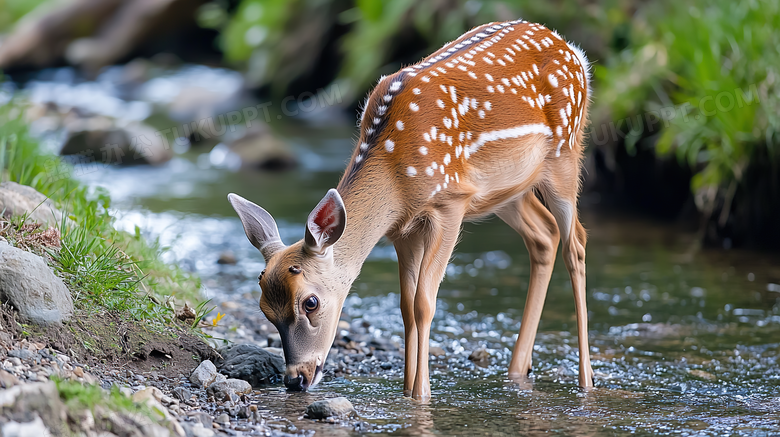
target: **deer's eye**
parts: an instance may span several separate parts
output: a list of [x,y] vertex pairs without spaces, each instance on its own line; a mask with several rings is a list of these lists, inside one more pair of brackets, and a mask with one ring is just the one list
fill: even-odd
[[319,302],[317,297],[313,295],[306,299],[303,304],[303,307],[306,312],[306,313],[310,313],[318,309],[319,306]]

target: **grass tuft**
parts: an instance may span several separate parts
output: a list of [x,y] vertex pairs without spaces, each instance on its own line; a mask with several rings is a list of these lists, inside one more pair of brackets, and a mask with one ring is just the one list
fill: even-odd
[[146,242],[138,232],[133,234],[116,230],[113,225],[115,219],[108,213],[111,199],[105,190],[86,186],[74,177],[72,167],[52,152],[45,150],[39,142],[29,134],[24,115],[25,105],[15,99],[0,107],[0,182],[11,181],[30,186],[49,197],[65,216],[56,230],[48,230],[25,223],[26,216],[0,220],[0,234],[17,247],[48,255],[54,267],[69,285],[77,309],[94,314],[109,311],[127,312],[136,320],[149,322],[151,326],[163,327],[174,322],[174,308],[162,302],[182,301],[200,302],[198,277],[162,261],[161,255],[165,249],[156,242]]

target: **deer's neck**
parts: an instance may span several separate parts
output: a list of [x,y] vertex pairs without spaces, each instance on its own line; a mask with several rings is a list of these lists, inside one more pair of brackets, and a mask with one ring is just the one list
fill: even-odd
[[347,216],[347,224],[342,236],[334,247],[334,260],[339,279],[346,285],[351,285],[358,276],[364,262],[373,248],[384,235],[389,231],[400,215],[400,203],[393,194],[388,178],[371,177],[370,172],[360,172],[364,175],[359,175],[348,182],[343,179],[337,188],[345,205]]

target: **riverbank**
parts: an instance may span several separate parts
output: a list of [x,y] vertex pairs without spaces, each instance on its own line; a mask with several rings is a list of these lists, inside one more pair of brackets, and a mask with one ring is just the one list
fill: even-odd
[[[12,101],[0,107],[0,288],[3,304],[0,308],[0,357],[3,392],[2,416],[4,435],[22,435],[28,421],[34,429],[40,419],[56,435],[97,432],[120,427],[111,414],[141,414],[146,418],[116,435],[131,435],[171,428],[173,423],[169,416],[157,417],[149,410],[101,389],[74,390],[71,381],[110,389],[114,385],[104,376],[122,371],[131,376],[152,372],[171,379],[190,372],[203,360],[217,357],[197,327],[209,309],[201,297],[197,277],[161,260],[162,248],[136,235],[116,230],[109,210],[110,198],[104,191],[92,189],[73,178],[73,169],[56,156],[48,154],[27,130],[24,105]],[[73,419],[91,404],[105,404],[102,419],[84,422]],[[50,400],[33,408],[40,396]],[[91,402],[71,401],[85,395]]]

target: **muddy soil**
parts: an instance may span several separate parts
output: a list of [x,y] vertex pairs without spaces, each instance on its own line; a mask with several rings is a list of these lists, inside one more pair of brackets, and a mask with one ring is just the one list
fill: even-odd
[[[26,339],[69,356],[77,362],[87,366],[95,373],[120,369],[136,373],[155,372],[159,375],[172,378],[187,375],[202,361],[207,359],[214,360],[218,357],[217,353],[200,338],[194,335],[183,325],[168,327],[161,331],[146,326],[141,322],[130,320],[117,313],[88,314],[82,311],[77,313],[72,320],[61,326],[43,327],[25,324],[19,321],[16,312],[9,306],[3,304],[0,308],[0,320],[4,329],[0,333],[0,340],[7,344],[13,339]],[[0,357],[6,354],[9,347],[0,351]]]

